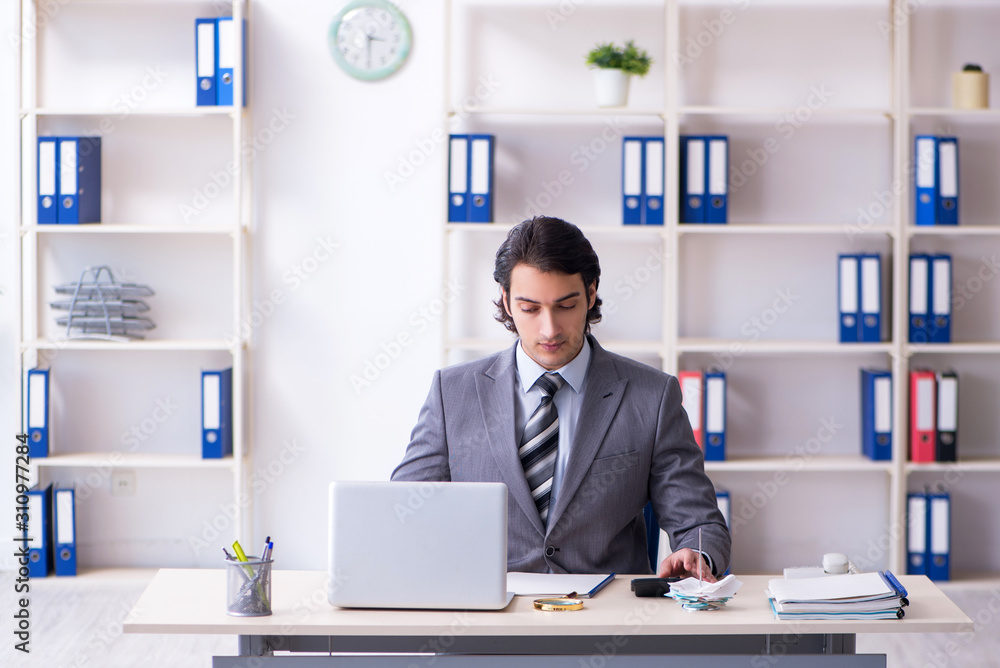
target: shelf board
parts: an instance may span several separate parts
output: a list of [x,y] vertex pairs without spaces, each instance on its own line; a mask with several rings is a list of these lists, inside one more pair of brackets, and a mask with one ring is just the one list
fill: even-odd
[[852,354],[892,353],[892,343],[840,343],[832,341],[765,341],[761,340],[755,341],[739,340],[680,338],[677,347],[679,353],[701,353],[726,352],[737,354]]
[[967,342],[932,344],[916,344],[910,343],[906,344],[905,355],[924,354],[1000,354],[1000,342],[989,342]]
[[21,342],[21,353],[31,350],[90,350],[117,351],[232,351],[233,347],[228,341],[215,339],[171,340],[141,340],[122,342],[97,339],[60,339],[56,340],[43,339]]
[[891,462],[873,461],[859,455],[851,456],[817,456],[811,457],[794,455],[775,457],[761,457],[735,458],[724,461],[705,461],[706,472],[770,472],[783,471],[796,472],[803,471],[826,472],[890,472]]
[[911,225],[906,227],[908,235],[917,236],[927,235],[940,236],[964,236],[987,235],[1000,235],[1000,225],[947,225],[919,226]]
[[202,459],[199,455],[176,454],[128,453],[116,451],[110,452],[77,453],[71,454],[56,454],[43,458],[32,458],[32,463],[42,467],[57,467],[61,468],[78,467],[143,468],[166,469],[232,469],[236,463],[233,457],[218,459]]
[[[577,226],[586,235],[610,235],[627,237],[632,236],[662,236],[666,228],[660,225],[622,225],[618,226],[606,225]],[[445,228],[446,232],[491,233],[507,233],[516,225],[512,223],[494,223],[446,223]]]
[[[682,223],[677,226],[679,234],[758,234],[775,235],[788,234],[795,235],[804,234],[857,236],[859,228],[853,223],[795,223],[779,224],[765,223],[713,224],[702,224]],[[859,232],[866,234],[881,234],[891,237],[895,235],[895,229],[887,225],[867,227]]]
[[448,116],[463,115],[526,116],[570,116],[604,118],[618,116],[644,116],[662,118],[666,112],[662,109],[617,107],[572,108],[566,107],[545,108],[531,107],[474,107],[476,108],[449,109]]
[[970,458],[964,458],[957,462],[932,462],[922,463],[906,462],[905,469],[907,475],[922,472],[943,472],[950,471],[995,473],[1000,471],[1000,457],[974,457]]
[[[778,116],[796,113],[801,107],[774,107],[692,105],[679,107],[678,112],[683,115],[767,116]],[[872,107],[860,107],[834,108],[823,107],[810,110],[810,116],[839,117],[844,118],[874,116],[891,117],[893,112],[890,108]]]
[[[179,118],[209,116],[232,116],[237,108],[230,106],[216,106],[212,107],[164,107],[138,108],[129,110],[128,116],[149,117],[168,117]],[[112,116],[120,117],[123,112],[105,108],[38,107],[20,109],[21,118],[31,113],[43,117],[53,116],[64,117],[89,117]]]
[[81,225],[27,225],[20,228],[22,235],[32,231],[38,234],[180,234],[217,234],[232,235],[245,228],[241,226],[223,225],[150,224],[83,224]]
[[996,108],[982,109],[958,109],[947,107],[910,107],[906,112],[911,116],[937,116],[964,117],[972,119],[993,120],[1000,120],[1000,109]]

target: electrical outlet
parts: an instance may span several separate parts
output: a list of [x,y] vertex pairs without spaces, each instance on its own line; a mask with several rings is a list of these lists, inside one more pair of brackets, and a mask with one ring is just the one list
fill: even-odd
[[130,496],[135,494],[135,473],[131,470],[113,470],[111,477],[111,494],[115,496]]

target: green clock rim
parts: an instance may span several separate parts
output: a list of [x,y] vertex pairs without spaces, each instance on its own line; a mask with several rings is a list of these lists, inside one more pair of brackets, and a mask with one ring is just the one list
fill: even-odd
[[[412,43],[412,34],[409,21],[397,6],[386,0],[354,0],[343,7],[335,16],[330,25],[327,36],[328,46],[331,56],[338,66],[351,76],[357,79],[368,81],[380,80],[387,77],[397,71],[407,61]],[[358,68],[344,59],[339,49],[334,48],[337,33],[345,15],[353,10],[368,7],[382,9],[390,13],[402,28],[403,40],[399,53],[391,63],[384,67],[372,70],[366,70]]]

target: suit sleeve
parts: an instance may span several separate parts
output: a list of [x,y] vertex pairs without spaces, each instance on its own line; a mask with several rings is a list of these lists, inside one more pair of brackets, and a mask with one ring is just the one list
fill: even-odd
[[423,406],[420,411],[417,423],[411,433],[411,437],[402,461],[392,473],[391,480],[398,481],[451,481],[442,394],[441,370],[435,372],[430,390]]
[[731,539],[724,517],[718,508],[713,484],[705,473],[703,453],[695,441],[687,415],[681,405],[681,391],[677,379],[671,376],[666,383],[660,402],[655,442],[650,472],[649,493],[661,527],[669,535],[673,551],[684,548],[698,549],[698,528],[702,530],[702,550],[709,555],[715,575],[720,575],[728,569],[730,561]]

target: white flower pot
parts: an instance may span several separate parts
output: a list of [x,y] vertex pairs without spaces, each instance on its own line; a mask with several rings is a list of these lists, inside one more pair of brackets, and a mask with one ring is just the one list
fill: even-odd
[[630,75],[619,69],[599,68],[593,70],[598,107],[624,107],[627,103]]

